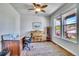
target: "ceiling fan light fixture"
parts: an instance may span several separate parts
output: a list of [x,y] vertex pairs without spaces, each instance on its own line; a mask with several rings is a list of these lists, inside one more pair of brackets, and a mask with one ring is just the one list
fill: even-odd
[[40,12],[41,10],[41,8],[36,8],[35,11]]
[[33,3],[33,8],[32,8],[28,10],[34,10],[36,14],[39,12],[44,12],[45,14],[45,10],[44,9],[49,5],[45,5]]

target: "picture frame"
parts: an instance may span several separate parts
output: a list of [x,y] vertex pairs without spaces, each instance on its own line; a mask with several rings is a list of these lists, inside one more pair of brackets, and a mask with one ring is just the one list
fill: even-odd
[[42,29],[41,28],[42,25],[41,22],[32,22],[32,28],[36,30]]

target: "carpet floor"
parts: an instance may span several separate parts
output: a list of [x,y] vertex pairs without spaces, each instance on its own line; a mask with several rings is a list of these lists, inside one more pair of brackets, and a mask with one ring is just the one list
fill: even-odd
[[62,51],[61,49],[54,44],[53,44],[50,42],[38,42],[30,44],[33,46],[29,52],[27,49],[25,49],[21,52],[21,56],[65,56],[67,55],[63,52]]

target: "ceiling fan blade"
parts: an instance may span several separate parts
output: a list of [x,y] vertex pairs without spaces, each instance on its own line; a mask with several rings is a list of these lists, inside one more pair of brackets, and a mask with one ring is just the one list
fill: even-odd
[[44,10],[40,10],[45,13],[47,11]]
[[40,7],[40,4],[33,3],[34,6],[36,7]]
[[44,5],[40,8],[45,8],[49,5]]
[[40,4],[36,4],[37,8],[38,7],[42,6]]
[[35,6],[38,4],[34,3],[32,4]]
[[31,9],[27,9],[30,10],[34,10],[32,7]]

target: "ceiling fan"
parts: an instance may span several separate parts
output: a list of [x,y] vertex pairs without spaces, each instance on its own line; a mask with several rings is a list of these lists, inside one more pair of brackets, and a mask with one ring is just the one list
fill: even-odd
[[45,13],[47,11],[43,10],[49,5],[44,5],[33,3],[33,8],[27,9],[30,10],[34,10],[36,14],[39,12],[44,12]]

